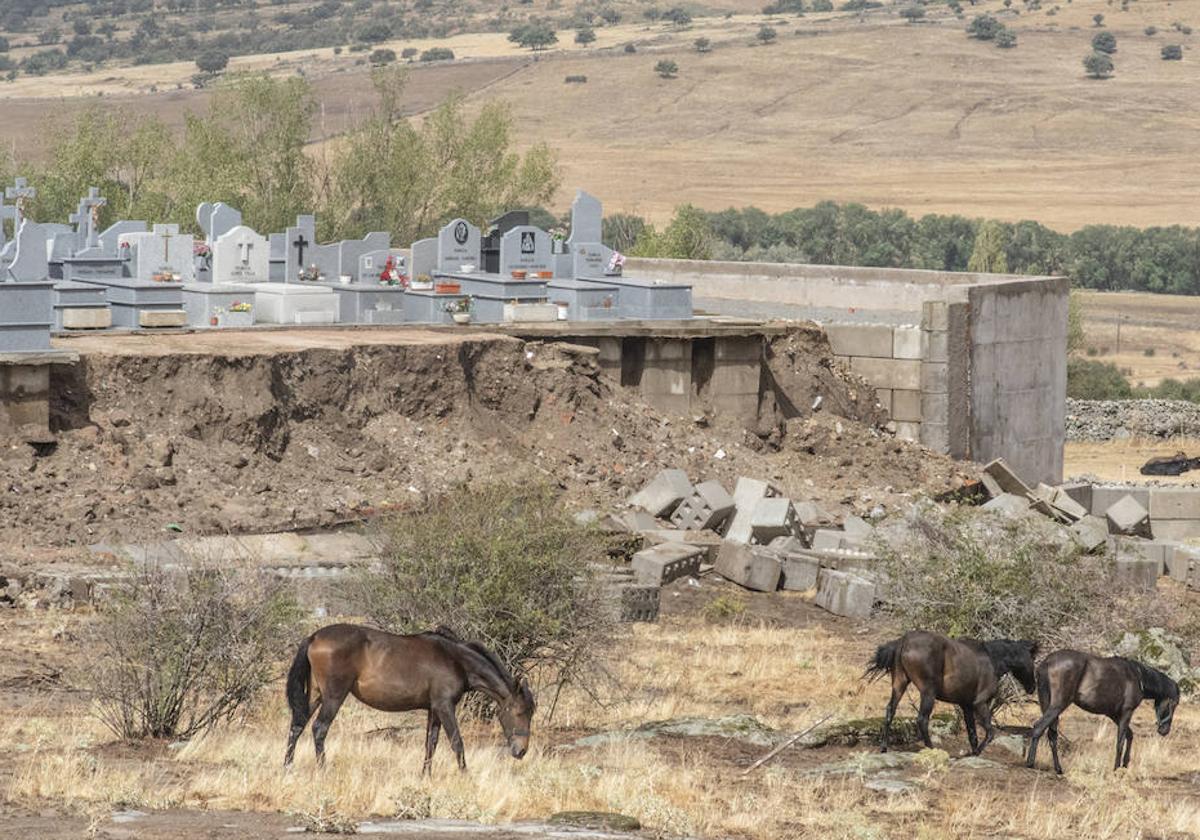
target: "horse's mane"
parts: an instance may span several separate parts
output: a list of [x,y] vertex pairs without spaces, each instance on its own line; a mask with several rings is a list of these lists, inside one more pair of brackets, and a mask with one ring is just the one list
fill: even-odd
[[480,658],[492,669],[503,684],[512,692],[517,692],[519,687],[511,672],[495,653],[478,642],[462,640],[451,628],[444,625],[440,625],[433,630],[423,635],[439,637],[443,640],[449,642],[461,658],[464,651],[470,651]]
[[1028,654],[1031,661],[1036,655],[1038,647],[1036,642],[1006,639],[999,639],[981,642],[982,647],[999,673],[1010,670],[1013,666],[1022,662]]
[[1164,672],[1135,660],[1125,659],[1137,669],[1140,677],[1143,693],[1156,700],[1167,699],[1178,699],[1179,695],[1178,684]]

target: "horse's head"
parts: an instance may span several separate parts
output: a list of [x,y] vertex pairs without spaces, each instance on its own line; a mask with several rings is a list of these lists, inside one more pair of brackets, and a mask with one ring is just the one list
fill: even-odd
[[506,700],[500,701],[498,715],[513,758],[522,759],[528,750],[532,717],[536,707],[536,700],[524,677],[516,681],[515,689]]
[[1037,654],[1039,645],[1036,641],[1021,640],[1013,643],[1007,661],[1009,671],[1027,693],[1033,693],[1036,689],[1036,675],[1034,661]]
[[1179,694],[1178,685],[1172,680],[1168,680],[1168,691],[1161,697],[1155,701],[1155,711],[1157,730],[1161,737],[1169,734],[1173,719],[1173,715],[1179,701]]

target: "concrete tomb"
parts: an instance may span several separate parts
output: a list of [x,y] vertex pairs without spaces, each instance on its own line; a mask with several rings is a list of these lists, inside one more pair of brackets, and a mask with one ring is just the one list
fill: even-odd
[[223,231],[210,245],[210,282],[197,282],[185,287],[184,296],[189,322],[192,326],[243,327],[252,325],[255,320],[256,284],[268,284],[269,272],[268,240],[250,228],[243,225],[236,225]]
[[271,234],[269,241],[270,283],[254,285],[257,322],[278,324],[331,324],[340,321],[340,302],[330,287],[316,282],[319,278],[319,271],[312,261],[315,238],[315,217],[302,214],[284,234]]

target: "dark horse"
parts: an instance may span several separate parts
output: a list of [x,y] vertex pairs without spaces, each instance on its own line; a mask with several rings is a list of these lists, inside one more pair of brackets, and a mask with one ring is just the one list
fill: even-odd
[[[898,705],[910,682],[921,692],[917,722],[918,732],[927,747],[932,747],[929,731],[929,722],[935,699],[953,703],[961,707],[972,753],[978,756],[994,737],[991,704],[1004,674],[1011,673],[1029,694],[1035,690],[1034,659],[1037,649],[1037,642],[1005,640],[981,642],[971,639],[953,639],[926,631],[911,631],[900,638],[878,647],[863,677],[874,678],[888,672],[892,678],[892,690],[882,730],[882,753],[887,751],[891,725]],[[978,743],[975,722],[977,717],[984,728],[985,739]]]
[[1073,703],[1088,712],[1108,716],[1117,726],[1115,770],[1129,764],[1133,735],[1130,724],[1135,709],[1147,698],[1154,700],[1157,730],[1162,737],[1169,734],[1175,709],[1179,701],[1179,688],[1175,681],[1160,671],[1123,657],[1102,658],[1073,650],[1060,650],[1049,655],[1037,668],[1038,700],[1043,713],[1031,728],[1027,765],[1034,768],[1038,741],[1043,734],[1048,732],[1055,772],[1062,775],[1058,752],[1058,717]]
[[521,759],[527,751],[535,699],[524,679],[516,680],[493,653],[477,643],[464,642],[445,628],[414,635],[398,635],[358,625],[336,624],[320,629],[301,643],[287,677],[286,692],[292,718],[284,765],[291,764],[297,741],[314,712],[318,713],[312,729],[318,763],[323,763],[325,735],[349,693],[368,706],[384,711],[428,710],[424,772],[428,774],[441,727],[445,729],[461,770],[466,768],[463,744],[454,710],[466,691],[479,691],[496,701],[499,719],[513,757]]

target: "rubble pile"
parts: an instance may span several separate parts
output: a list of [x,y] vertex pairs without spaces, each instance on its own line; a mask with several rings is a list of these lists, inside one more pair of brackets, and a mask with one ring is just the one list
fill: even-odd
[[1167,438],[1200,435],[1200,405],[1189,401],[1156,399],[1138,400],[1089,400],[1067,399],[1065,428],[1067,441],[1102,441],[1127,438]]

